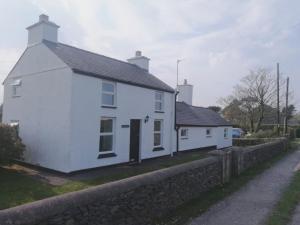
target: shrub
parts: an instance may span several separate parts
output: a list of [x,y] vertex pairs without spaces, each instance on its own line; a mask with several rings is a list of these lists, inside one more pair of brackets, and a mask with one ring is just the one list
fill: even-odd
[[256,133],[254,133],[249,137],[252,138],[270,138],[277,137],[277,132],[274,130],[261,130]]
[[289,128],[288,131],[288,135],[290,139],[295,139],[296,137],[295,133],[295,129],[293,128]]
[[0,165],[7,165],[11,164],[14,159],[17,159],[22,160],[23,158],[23,153],[25,150],[25,145],[22,143],[21,138],[19,138],[17,129],[18,128],[3,124],[0,124]]
[[296,138],[300,138],[300,128],[297,128],[296,131]]

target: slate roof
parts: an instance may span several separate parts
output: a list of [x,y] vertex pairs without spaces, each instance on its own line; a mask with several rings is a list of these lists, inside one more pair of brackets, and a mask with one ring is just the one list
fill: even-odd
[[44,40],[43,39],[43,43],[76,73],[84,75],[89,76],[125,83],[133,85],[157,90],[169,92],[173,93],[174,89],[169,86],[159,79],[145,70],[133,64],[122,61],[101,55],[61,43],[56,43]]
[[189,105],[184,102],[177,102],[176,105],[176,123],[177,125],[186,126],[198,126],[207,127],[228,126],[232,126],[232,124],[223,118],[217,113],[207,108],[202,107],[198,107]]

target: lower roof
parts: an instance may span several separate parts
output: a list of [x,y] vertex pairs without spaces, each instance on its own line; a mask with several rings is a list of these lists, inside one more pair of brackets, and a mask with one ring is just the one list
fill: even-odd
[[211,127],[228,126],[232,126],[232,124],[224,119],[221,115],[214,111],[207,108],[194,106],[186,104],[185,102],[176,102],[176,124],[179,126],[188,126],[207,127]]

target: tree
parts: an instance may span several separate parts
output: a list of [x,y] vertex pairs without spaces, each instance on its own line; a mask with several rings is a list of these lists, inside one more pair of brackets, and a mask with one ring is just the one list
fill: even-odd
[[[240,84],[235,87],[237,97],[242,101],[247,109],[248,109],[249,119],[253,125],[252,129],[256,132],[259,131],[260,127],[265,115],[265,105],[274,105],[276,98],[276,83],[275,79],[271,75],[269,71],[265,69],[259,69],[254,71],[250,71],[249,75],[246,76],[242,79]],[[255,116],[257,117],[255,130],[254,127],[254,122]]]
[[218,106],[210,106],[207,108],[218,113],[222,110],[222,108]]
[[0,165],[7,165],[12,163],[14,159],[17,159],[22,160],[23,158],[23,153],[25,150],[25,146],[22,142],[18,135],[18,132],[16,127],[8,126],[10,125],[0,124]]
[[[292,104],[288,106],[287,113],[287,120],[291,119],[293,117],[296,110],[295,106]],[[281,114],[284,116],[286,115],[286,108],[285,106],[282,110]]]

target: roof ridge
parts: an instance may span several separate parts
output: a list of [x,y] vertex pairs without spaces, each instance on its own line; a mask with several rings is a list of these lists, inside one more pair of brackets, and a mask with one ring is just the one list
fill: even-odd
[[145,72],[154,76],[154,75],[150,73],[146,70],[137,66],[137,65],[124,61],[119,59],[113,58],[109,56],[104,55],[94,52],[87,50],[74,46],[59,42],[54,42],[47,40],[43,40],[43,42],[49,42],[54,44],[58,44],[66,46],[72,48],[82,51],[86,52],[90,54],[96,55],[102,57],[112,60],[120,62],[137,68]]

